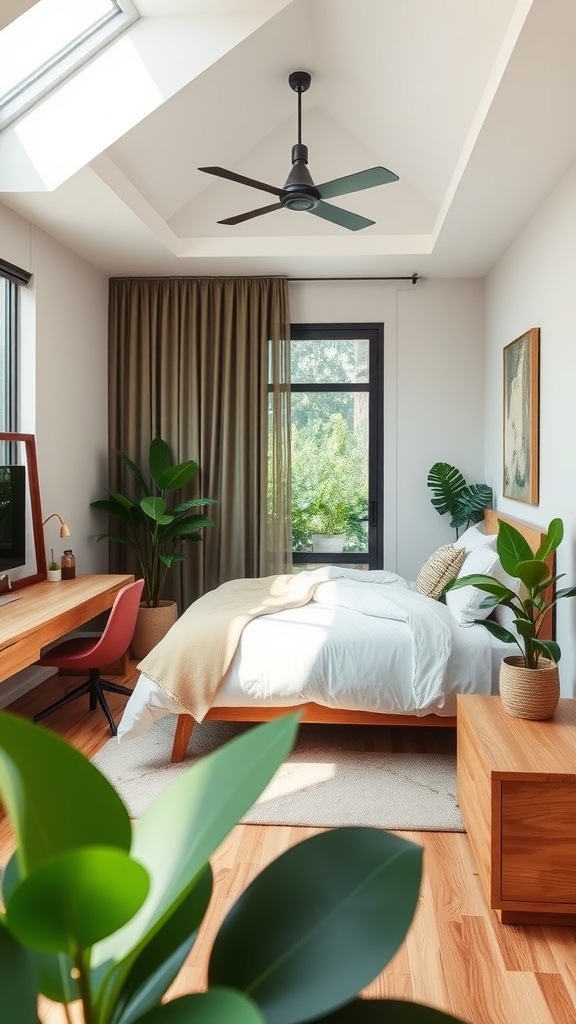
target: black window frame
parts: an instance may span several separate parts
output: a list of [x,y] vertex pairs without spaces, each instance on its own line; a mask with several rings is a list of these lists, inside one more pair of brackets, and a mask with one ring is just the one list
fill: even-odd
[[383,405],[384,387],[383,371],[384,361],[384,323],[369,323],[291,324],[290,341],[309,340],[349,340],[365,337],[368,341],[368,382],[357,384],[346,383],[342,384],[296,384],[291,382],[291,393],[320,392],[367,392],[369,396],[368,462],[368,552],[323,553],[319,552],[292,552],[293,564],[366,564],[370,570],[383,568],[383,498],[384,476],[383,456],[384,444],[384,409]]
[[6,333],[2,354],[4,362],[4,392],[3,397],[5,412],[5,420],[0,426],[3,432],[17,432],[19,428],[19,386],[20,364],[19,339],[19,315],[20,311],[19,292],[20,286],[27,286],[31,278],[30,273],[0,258],[0,276],[6,283],[4,294],[4,320]]

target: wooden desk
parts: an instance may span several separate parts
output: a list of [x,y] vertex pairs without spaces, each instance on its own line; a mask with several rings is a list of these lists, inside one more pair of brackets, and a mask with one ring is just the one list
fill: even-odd
[[10,603],[0,605],[0,683],[15,673],[34,664],[40,656],[42,649],[111,607],[119,590],[135,578],[131,575],[81,575],[74,579],[56,583],[44,581],[30,585],[4,597],[15,597]]

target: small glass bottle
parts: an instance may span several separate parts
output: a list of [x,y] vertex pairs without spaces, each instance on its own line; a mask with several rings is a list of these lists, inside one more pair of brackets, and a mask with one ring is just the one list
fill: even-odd
[[61,576],[62,580],[67,580],[74,579],[76,574],[76,566],[74,552],[70,549],[65,549],[61,558]]

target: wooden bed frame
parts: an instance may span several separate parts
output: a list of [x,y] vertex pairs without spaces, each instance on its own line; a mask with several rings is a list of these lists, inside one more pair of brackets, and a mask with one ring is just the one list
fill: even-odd
[[[308,703],[295,706],[271,707],[214,707],[208,711],[204,720],[251,722],[262,722],[271,720],[293,711],[300,712],[302,722],[325,724],[354,724],[395,726],[456,727],[456,717],[444,717],[433,714],[424,716],[402,715],[328,708],[314,703]],[[491,510],[486,510],[484,516],[486,533],[497,534],[500,521],[504,521],[516,527],[535,551],[543,541],[544,533],[539,528]],[[172,763],[182,762],[195,724],[194,718],[187,713],[178,714],[171,757]],[[551,611],[543,622],[541,633],[543,639],[552,638],[554,627],[553,616]],[[549,560],[552,575],[554,571],[554,555]]]

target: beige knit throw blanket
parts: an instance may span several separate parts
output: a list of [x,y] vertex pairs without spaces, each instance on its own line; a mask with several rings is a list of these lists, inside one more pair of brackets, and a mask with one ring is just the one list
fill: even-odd
[[243,629],[251,620],[259,616],[304,605],[310,601],[317,586],[328,577],[322,569],[295,575],[287,574],[251,579],[240,579],[227,582],[195,601],[181,616],[157,645],[138,665],[138,669],[155,682],[198,721],[202,720],[212,704],[236,651]]

